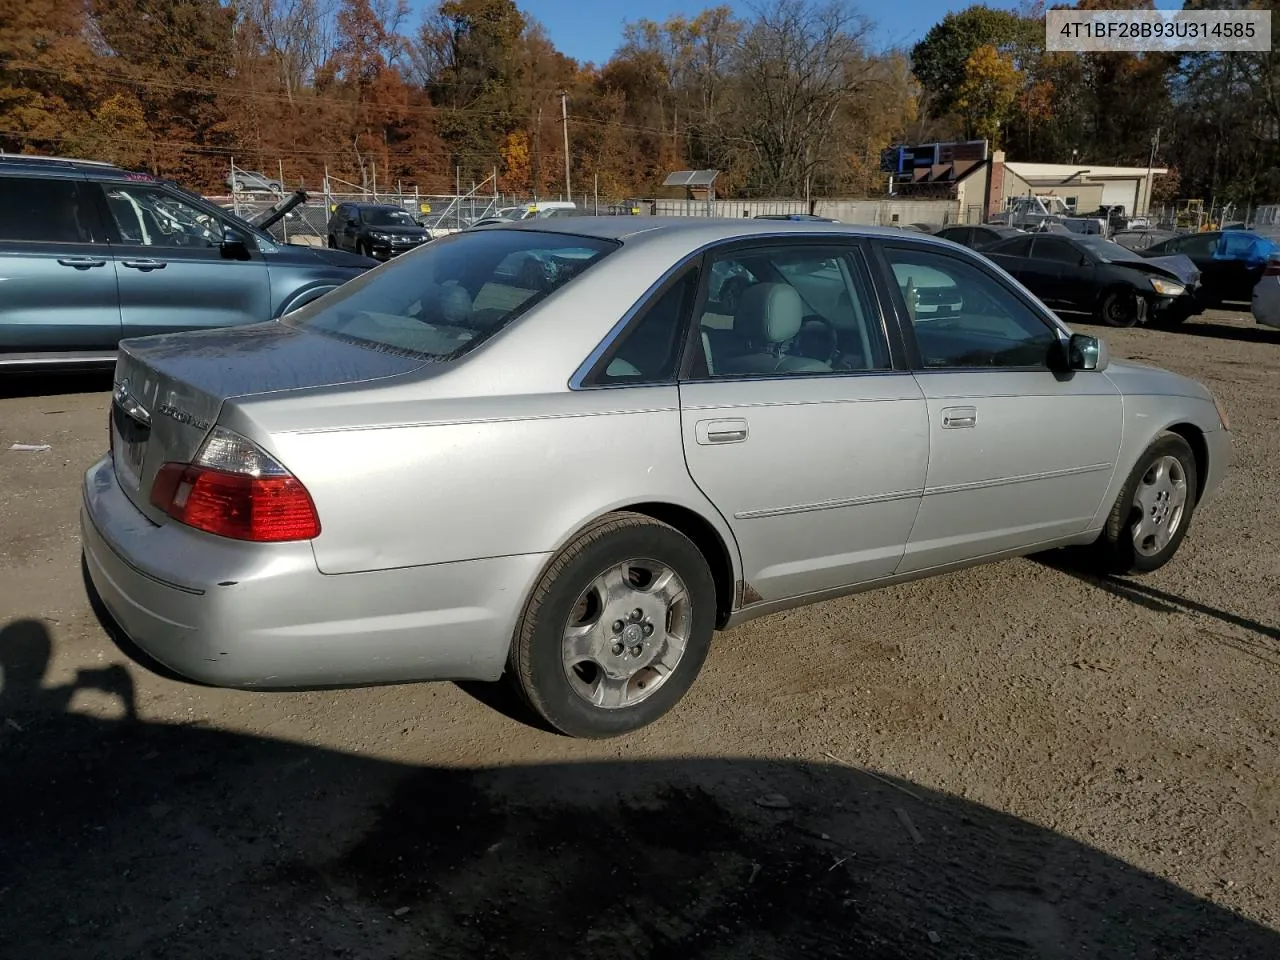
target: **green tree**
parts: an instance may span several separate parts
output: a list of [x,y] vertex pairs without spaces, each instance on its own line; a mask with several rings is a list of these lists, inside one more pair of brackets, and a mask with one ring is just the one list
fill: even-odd
[[1001,53],[1019,59],[1021,54],[1036,43],[1043,44],[1043,17],[1022,16],[1009,11],[992,9],[984,5],[975,5],[959,12],[946,15],[911,51],[912,68],[920,83],[932,94],[929,109],[936,116],[942,116],[955,109],[960,87],[965,81],[966,63],[980,47],[991,46]]

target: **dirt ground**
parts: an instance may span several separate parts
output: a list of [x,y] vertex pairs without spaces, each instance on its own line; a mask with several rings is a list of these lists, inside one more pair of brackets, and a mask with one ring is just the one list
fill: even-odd
[[[779,615],[718,636],[702,677],[684,702],[660,723],[624,739],[590,744],[555,736],[523,721],[499,688],[433,684],[285,695],[216,690],[166,680],[129,662],[96,622],[81,586],[77,524],[80,475],[106,446],[107,377],[8,386],[0,414],[0,958],[110,958],[437,957],[1280,958],[1280,391],[1280,335],[1239,316],[1214,314],[1179,331],[1105,331],[1114,355],[1156,363],[1201,379],[1221,397],[1233,420],[1236,462],[1220,498],[1199,514],[1176,561],[1147,579],[1098,581],[1041,560],[1017,560]],[[13,443],[50,443],[48,452],[10,452]]]

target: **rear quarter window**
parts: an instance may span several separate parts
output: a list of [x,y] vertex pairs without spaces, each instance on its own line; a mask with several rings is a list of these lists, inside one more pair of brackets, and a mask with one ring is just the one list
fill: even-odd
[[351,281],[332,294],[287,315],[281,322],[376,349],[436,361],[459,359],[620,246],[616,241],[522,230],[481,230],[456,234],[435,241]]

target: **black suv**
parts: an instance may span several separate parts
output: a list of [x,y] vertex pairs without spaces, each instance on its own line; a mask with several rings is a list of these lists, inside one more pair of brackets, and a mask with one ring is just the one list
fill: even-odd
[[357,202],[344,202],[337,205],[330,219],[328,227],[328,247],[335,249],[342,249],[384,260],[418,246],[431,239],[430,231],[422,226],[405,210],[394,205]]
[[191,329],[268,321],[299,307],[376,265],[373,261],[342,252],[282,244],[261,229],[172,182],[97,161],[0,154],[0,370],[35,367],[114,364],[120,339]]

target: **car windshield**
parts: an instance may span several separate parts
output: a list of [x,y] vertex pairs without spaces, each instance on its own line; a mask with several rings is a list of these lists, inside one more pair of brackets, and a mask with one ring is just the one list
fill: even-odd
[[615,241],[532,231],[491,230],[451,234],[346,284],[334,293],[283,317],[283,323],[381,350],[443,362],[461,357],[619,246]]
[[362,221],[372,226],[416,226],[415,220],[405,211],[391,208],[367,208],[362,211]]
[[1096,236],[1084,235],[1076,235],[1075,243],[1105,261],[1143,261],[1142,257],[1131,250],[1111,240]]

